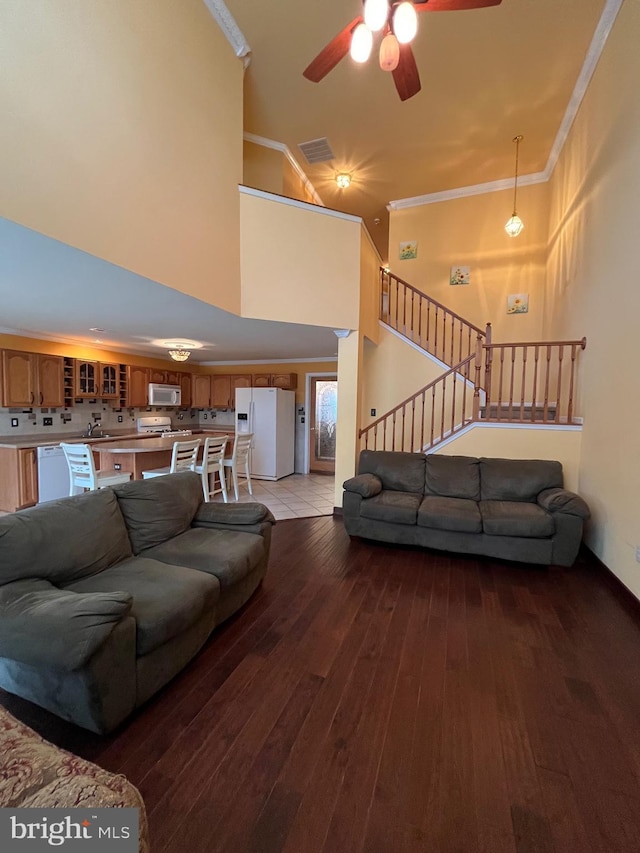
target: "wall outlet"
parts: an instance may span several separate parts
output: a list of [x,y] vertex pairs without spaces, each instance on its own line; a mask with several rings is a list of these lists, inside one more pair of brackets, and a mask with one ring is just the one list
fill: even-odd
[[123,421],[123,417],[122,415],[118,415],[117,419],[118,423],[122,423]]
[[11,427],[18,427],[19,423],[19,422],[18,418],[14,418],[11,418]]
[[114,470],[121,470],[121,463],[114,463]]
[[204,412],[203,418],[206,420],[208,417],[209,416],[205,413]]
[[376,408],[371,408],[370,411],[370,415],[373,417],[375,417],[377,412]]
[[639,545],[637,546],[636,547],[636,561],[640,563],[640,545]]
[[51,417],[44,417],[43,420],[43,426],[52,426],[53,424],[53,418]]

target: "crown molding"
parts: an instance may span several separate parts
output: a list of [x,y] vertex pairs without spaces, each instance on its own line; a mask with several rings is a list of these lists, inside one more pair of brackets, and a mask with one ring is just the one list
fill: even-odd
[[306,174],[286,144],[257,135],[248,132],[244,132],[243,136],[246,141],[279,151],[283,154],[300,178],[304,186],[309,192],[317,205],[324,206],[325,205]]
[[[386,206],[389,211],[395,211],[413,207],[448,201],[464,197],[484,194],[508,189],[513,190],[514,180],[511,176],[510,178],[456,188],[409,198],[392,201]],[[518,176],[518,187],[547,182],[548,178],[546,171]]]
[[225,3],[221,0],[202,0],[214,19],[217,23],[233,50],[236,56],[242,60],[245,70],[251,62],[251,49],[245,37]]
[[[518,187],[547,182],[550,179],[582,102],[607,40],[615,21],[623,0],[606,0],[605,5],[588,50],[584,62],[551,149],[544,171],[518,176]],[[391,201],[387,204],[387,210],[392,211],[436,203],[513,188],[513,178],[500,180]]]

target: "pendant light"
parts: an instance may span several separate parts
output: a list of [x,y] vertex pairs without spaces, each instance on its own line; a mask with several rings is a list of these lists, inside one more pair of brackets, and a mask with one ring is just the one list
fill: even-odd
[[520,234],[524,227],[523,222],[517,214],[516,208],[517,190],[519,151],[519,145],[523,138],[523,135],[518,135],[511,140],[516,144],[515,173],[514,190],[513,213],[505,225],[505,230],[509,237],[516,237]]

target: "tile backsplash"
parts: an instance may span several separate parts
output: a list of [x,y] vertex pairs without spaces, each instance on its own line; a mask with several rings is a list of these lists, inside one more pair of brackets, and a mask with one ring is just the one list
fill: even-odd
[[[88,423],[100,421],[102,430],[128,430],[135,431],[137,418],[141,416],[159,414],[170,416],[174,427],[179,428],[199,426],[201,413],[195,410],[180,410],[158,407],[139,409],[128,409],[114,410],[108,404],[85,401],[76,404],[72,409],[56,409],[44,410],[36,409],[31,412],[15,409],[0,408],[0,436],[43,435],[49,432],[53,434],[66,433],[79,436],[86,428]],[[44,419],[52,419],[52,425],[44,425]],[[14,419],[18,420],[17,428],[11,425]],[[120,415],[122,422],[117,421]]]

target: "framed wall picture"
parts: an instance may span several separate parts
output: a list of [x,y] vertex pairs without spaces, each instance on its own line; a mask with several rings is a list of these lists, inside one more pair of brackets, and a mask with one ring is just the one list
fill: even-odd
[[528,312],[529,302],[528,294],[512,294],[507,297],[507,314],[522,314]]
[[417,257],[418,246],[417,241],[405,241],[399,243],[399,260],[405,260],[418,258]]
[[450,285],[468,285],[470,282],[470,266],[457,265],[459,266],[452,266],[450,272]]

